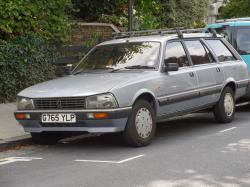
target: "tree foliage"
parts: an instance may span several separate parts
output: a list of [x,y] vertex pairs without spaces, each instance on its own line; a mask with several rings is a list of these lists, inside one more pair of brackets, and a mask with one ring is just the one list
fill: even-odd
[[73,15],[80,18],[84,19],[84,20],[89,22],[98,20],[102,15],[109,14],[121,14],[121,12],[118,13],[121,7],[119,6],[122,4],[120,0],[117,1],[111,0],[72,0],[73,6],[74,8]]
[[167,27],[180,27],[178,26],[187,27],[198,27],[202,25],[204,23],[205,17],[207,14],[208,9],[210,0],[161,0],[162,8],[162,16],[161,20],[162,24],[163,25]]
[[[210,0],[134,0],[134,28],[138,30],[141,29],[145,29],[165,27],[173,27],[178,26],[195,27],[202,24],[207,13]],[[126,27],[127,25],[127,17],[128,7],[127,9],[128,0],[73,0],[74,10],[74,15],[78,18],[88,21],[99,21],[113,23],[116,25]]]
[[[128,0],[83,0],[85,1],[79,0],[72,0],[73,5],[74,9],[73,10],[73,14],[76,18],[80,18],[86,21],[95,21],[112,23],[118,26],[126,27],[128,24],[127,18],[128,14]],[[159,26],[159,17],[157,17],[160,11],[160,5],[157,0],[135,0],[134,3],[134,27],[138,29],[145,28],[154,28]]]
[[71,6],[71,0],[0,0],[0,102],[13,101],[20,90],[37,83],[53,78],[55,74],[53,62],[57,53],[54,43],[62,43],[67,37],[69,28],[67,11]]
[[134,18],[135,16],[134,23],[136,25],[134,25],[137,30],[141,29],[158,28],[161,26],[160,21],[161,4],[156,0],[139,0],[134,2],[134,7],[135,11]]
[[245,17],[249,17],[250,15],[250,1],[248,0],[231,0],[229,1],[227,0],[226,3],[225,7],[222,8],[222,13],[221,11],[220,17],[225,18],[232,18]]
[[71,5],[71,0],[10,0],[0,0],[0,39],[7,39],[22,35],[27,32],[33,32],[41,36],[54,40],[59,41],[64,40],[67,35],[68,26],[67,23],[67,17],[65,12]]

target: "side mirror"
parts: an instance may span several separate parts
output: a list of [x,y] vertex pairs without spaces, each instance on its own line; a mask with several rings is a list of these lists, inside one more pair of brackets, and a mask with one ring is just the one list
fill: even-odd
[[165,72],[172,71],[178,71],[179,70],[179,66],[178,63],[168,63],[165,59],[164,64],[165,62],[165,70],[164,68]]

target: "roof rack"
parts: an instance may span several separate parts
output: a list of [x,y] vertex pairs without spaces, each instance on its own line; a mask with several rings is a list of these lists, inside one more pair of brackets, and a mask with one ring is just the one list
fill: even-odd
[[250,21],[250,17],[246,17],[244,18],[238,18],[226,19],[216,20],[216,23],[230,22],[239,21]]
[[183,38],[183,33],[200,33],[204,30],[202,29],[185,29],[182,27],[179,27],[175,28],[162,29],[154,30],[148,30],[140,31],[122,32],[118,32],[112,33],[112,35],[113,39],[117,39],[133,37],[143,36],[158,35],[173,34],[177,34],[179,38]]

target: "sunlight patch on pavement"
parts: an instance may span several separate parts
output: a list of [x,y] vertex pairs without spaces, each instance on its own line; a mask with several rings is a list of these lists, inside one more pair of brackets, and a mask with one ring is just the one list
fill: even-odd
[[153,180],[148,183],[144,185],[138,185],[138,187],[182,187],[180,186],[187,187],[223,187],[239,187],[243,185],[243,184],[247,186],[250,184],[248,179],[247,181],[248,176],[246,176],[242,178],[238,178],[229,176],[220,178],[218,178],[212,175],[204,174],[206,175],[196,174],[190,174],[190,176],[185,178],[179,179],[159,179]]
[[250,139],[243,139],[239,140],[239,141],[235,143],[231,143],[227,145],[225,149],[227,150],[225,151],[222,152],[230,152],[228,151],[233,152],[237,151],[244,152],[249,152],[250,150]]

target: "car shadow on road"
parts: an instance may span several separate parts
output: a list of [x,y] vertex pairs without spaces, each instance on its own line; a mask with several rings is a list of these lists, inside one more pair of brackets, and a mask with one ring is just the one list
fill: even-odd
[[[193,114],[176,118],[171,119],[165,122],[157,123],[156,139],[155,137],[154,142],[155,144],[161,138],[170,139],[175,137],[177,138],[181,136],[186,135],[190,133],[194,134],[199,133],[207,129],[213,129],[215,125],[217,125],[211,113],[196,113],[198,114]],[[88,137],[83,136],[78,138],[74,136],[73,140],[68,139],[67,141],[63,140],[61,141],[60,146],[65,147],[71,146],[88,147],[126,147],[121,137],[122,136],[121,132],[116,134],[110,134],[96,135]]]
[[212,112],[206,113],[197,113],[191,114],[184,116],[173,118],[165,122],[159,123],[158,122],[157,129],[157,135],[156,137],[162,136],[166,136],[167,134],[171,134],[174,136],[178,136],[183,134],[183,133],[187,134],[189,132],[195,134],[195,132],[200,132],[198,133],[204,132],[205,134],[207,129],[216,130],[217,128],[222,129],[229,126],[233,124],[235,125],[235,122],[239,123],[245,121],[244,117],[243,119],[241,113],[250,112],[250,104],[247,105],[245,105],[237,107],[236,110],[235,118],[233,122],[229,124],[218,124],[215,120]]
[[250,104],[245,105],[241,106],[240,106],[236,108],[236,112],[250,112]]
[[[220,129],[227,128],[229,124],[218,124],[214,119],[212,112],[208,113],[197,113],[191,114],[184,116],[172,118],[164,122],[157,123],[157,127],[156,136],[152,144],[157,144],[157,143],[179,139],[181,137],[190,135],[194,136],[197,135],[207,134],[210,130],[212,134],[213,133]],[[77,137],[73,137],[72,139],[62,140],[56,145],[64,148],[71,146],[77,147],[85,147],[91,148],[91,147],[95,148],[99,147],[101,148],[106,147],[106,148],[110,147],[114,148],[115,147],[126,147],[121,137],[122,135],[120,132],[115,134],[108,134],[88,136],[86,137],[85,135]],[[250,111],[250,105],[245,105],[243,106],[237,107],[236,111],[237,111],[235,121],[240,122],[241,118],[237,113],[247,112]]]

